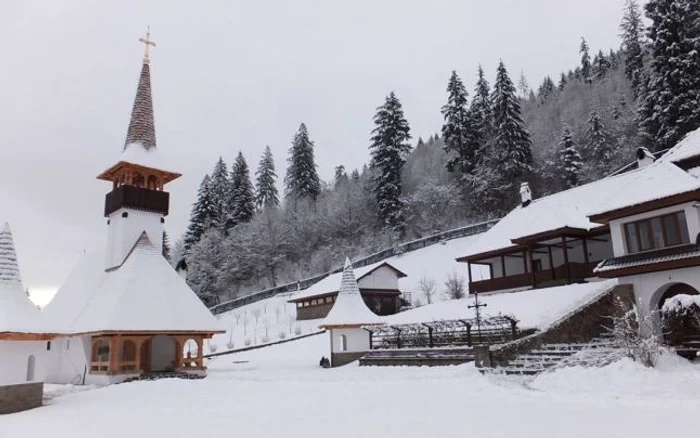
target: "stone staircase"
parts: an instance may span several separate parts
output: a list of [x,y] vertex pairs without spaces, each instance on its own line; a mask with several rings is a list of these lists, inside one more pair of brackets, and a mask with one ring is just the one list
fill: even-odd
[[395,349],[382,349],[372,350],[366,353],[363,357],[359,359],[360,366],[434,366],[457,365],[463,364],[474,360],[474,353],[472,348],[466,347],[453,347],[455,348]]
[[482,373],[529,376],[535,376],[545,371],[566,366],[603,366],[621,357],[623,353],[616,346],[612,337],[607,334],[603,334],[588,342],[582,343],[549,343],[518,356],[514,359],[509,361],[507,365],[493,368],[481,368]]

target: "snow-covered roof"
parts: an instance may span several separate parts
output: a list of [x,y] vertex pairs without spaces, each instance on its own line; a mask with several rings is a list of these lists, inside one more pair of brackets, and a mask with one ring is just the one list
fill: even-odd
[[45,309],[46,314],[63,327],[64,333],[87,333],[111,331],[208,332],[222,331],[220,324],[160,253],[144,232],[122,265],[114,270],[104,271],[104,260],[101,253],[86,255],[59,290],[54,299]]
[[[334,293],[339,291],[339,287],[344,271],[328,276],[304,290],[300,291],[291,297],[289,301],[294,301]],[[383,261],[355,269],[354,272],[358,281],[370,274],[382,266],[386,266],[395,271],[399,278],[407,276],[404,273],[386,261]]]
[[700,188],[700,181],[673,164],[665,162],[657,162],[646,167],[597,181],[534,200],[526,207],[518,206],[481,237],[464,257],[506,248],[513,246],[512,240],[566,227],[588,230],[601,225],[589,220],[588,216],[663,198],[671,195]]
[[38,308],[31,302],[26,293],[21,280],[18,262],[10,228],[8,222],[0,225],[0,333],[48,333],[52,331],[45,322]]
[[700,156],[700,128],[689,133],[676,145],[668,151],[657,160],[659,162],[679,162],[693,157]]
[[171,172],[165,160],[157,147],[146,148],[141,144],[137,142],[128,144],[125,147],[117,162],[124,162],[164,171]]
[[340,289],[334,304],[330,311],[320,326],[322,328],[345,327],[358,327],[368,325],[383,325],[382,318],[372,312],[365,303],[362,297],[349,259],[346,259],[345,265],[341,280]]

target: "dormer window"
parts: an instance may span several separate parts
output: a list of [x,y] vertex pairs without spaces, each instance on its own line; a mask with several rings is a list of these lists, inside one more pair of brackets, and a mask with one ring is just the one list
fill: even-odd
[[628,253],[634,253],[646,251],[689,243],[689,235],[684,211],[681,211],[637,221],[625,224],[624,227]]

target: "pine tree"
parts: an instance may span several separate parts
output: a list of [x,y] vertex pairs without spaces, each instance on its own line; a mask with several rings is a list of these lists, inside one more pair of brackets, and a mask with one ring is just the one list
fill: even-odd
[[279,197],[276,185],[276,180],[277,176],[275,170],[275,163],[269,146],[266,146],[265,150],[259,164],[256,174],[256,205],[260,208],[275,208],[279,207]]
[[612,135],[608,130],[596,111],[595,110],[590,113],[589,121],[587,122],[588,126],[586,133],[586,149],[592,158],[597,162],[603,164],[608,164],[613,158],[615,151],[615,143]]
[[335,167],[334,172],[335,170],[334,177],[334,188],[337,188],[336,189],[340,187],[348,181],[348,177],[344,166],[340,165]]
[[214,199],[211,188],[211,180],[209,176],[205,175],[198,190],[197,199],[193,205],[190,217],[190,222],[186,231],[183,245],[185,254],[189,253],[190,248],[199,241],[204,233],[211,228],[217,225],[218,213],[218,207]]
[[229,215],[226,222],[226,230],[230,230],[238,224],[249,222],[253,217],[255,213],[255,198],[253,185],[250,178],[249,169],[246,161],[240,151],[232,168],[229,191],[229,201],[228,207]]
[[478,77],[475,88],[475,92],[470,107],[470,112],[474,128],[479,135],[479,139],[480,149],[484,149],[486,142],[491,138],[493,131],[493,110],[491,106],[490,93],[490,88],[482,67],[479,64],[478,71]]
[[169,238],[167,233],[164,229],[163,233],[162,238],[163,236],[162,253],[163,257],[169,262],[171,261],[170,257],[171,251]]
[[580,73],[585,83],[590,85],[592,82],[592,74],[591,59],[589,53],[589,47],[585,39],[586,38],[582,38],[580,48],[581,60]]
[[579,185],[580,181],[580,176],[579,176],[582,165],[581,157],[578,151],[570,130],[568,126],[563,126],[562,136],[559,145],[559,149],[560,167],[563,174],[563,178],[566,189],[571,188]]
[[610,62],[604,53],[600,49],[594,58],[593,67],[594,75],[597,80],[602,80],[607,74],[611,67]]
[[626,0],[624,16],[620,25],[622,41],[622,46],[625,53],[625,73],[632,86],[635,96],[639,96],[643,91],[641,88],[643,83],[644,65],[643,48],[644,28],[640,8],[636,0]]
[[446,165],[448,171],[452,172],[458,169],[462,173],[471,173],[476,163],[476,156],[479,145],[478,138],[473,126],[470,113],[467,107],[467,92],[459,76],[453,71],[447,87],[448,101],[442,108],[442,112],[445,122],[441,129],[445,144],[444,149],[448,154],[448,161]]
[[525,100],[529,94],[530,90],[529,84],[525,75],[524,72],[521,71],[520,77],[518,81],[518,89],[520,93],[520,97]]
[[568,81],[567,80],[567,76],[562,71],[560,79],[558,86],[558,90],[560,91],[563,91]]
[[309,199],[315,201],[321,191],[321,186],[314,157],[314,143],[310,140],[306,125],[302,123],[293,140],[292,146],[290,149],[289,165],[285,179],[285,195],[293,200],[296,206],[296,201],[300,199]]
[[555,87],[554,82],[549,76],[546,76],[543,81],[538,90],[538,95],[542,104],[550,97],[554,94]]
[[[494,143],[494,163],[498,168],[498,172],[503,190],[511,191],[513,184],[519,184],[521,179],[532,171],[532,152],[529,134],[525,128],[521,115],[521,107],[512,82],[502,61],[498,65],[496,81],[492,95],[493,114],[495,134]],[[509,197],[506,191],[504,197]]]
[[224,227],[226,218],[230,213],[228,209],[228,191],[230,182],[230,178],[226,164],[221,156],[215,166],[210,178],[210,191],[213,201],[216,206],[215,218],[214,220],[217,226]]
[[374,191],[378,209],[378,213],[385,229],[400,235],[404,233],[406,220],[404,203],[401,199],[402,192],[401,171],[412,146],[407,142],[411,137],[408,123],[404,116],[401,103],[392,91],[382,106],[378,107],[374,119],[375,127],[372,132],[370,149],[371,157],[370,166],[374,172]]
[[651,0],[644,6],[651,23],[649,34],[651,41],[651,68],[648,86],[640,113],[640,124],[648,144],[659,150],[671,147],[677,143],[684,135],[700,126],[700,4],[698,0]]

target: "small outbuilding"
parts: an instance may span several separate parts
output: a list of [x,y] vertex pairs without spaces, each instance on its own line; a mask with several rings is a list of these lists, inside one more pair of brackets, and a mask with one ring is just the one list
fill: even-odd
[[370,333],[362,327],[371,326],[380,326],[385,324],[382,319],[368,308],[362,296],[356,280],[350,260],[346,259],[340,287],[337,297],[330,311],[319,327],[328,330],[330,339],[331,367],[341,366],[359,359],[370,349]]
[[41,406],[43,395],[43,384],[48,350],[53,336],[42,320],[40,311],[29,299],[22,284],[16,253],[9,225],[5,223],[0,229],[0,402],[0,414],[16,412]]
[[[398,285],[399,279],[408,276],[388,262],[380,262],[371,265],[365,266],[354,271],[361,296],[367,306],[374,313],[382,316],[395,314],[399,311],[401,304],[401,292]],[[296,304],[297,320],[307,320],[324,318],[328,315],[338,295],[341,279],[344,273],[338,272],[327,277],[304,290],[297,292],[288,302]]]

